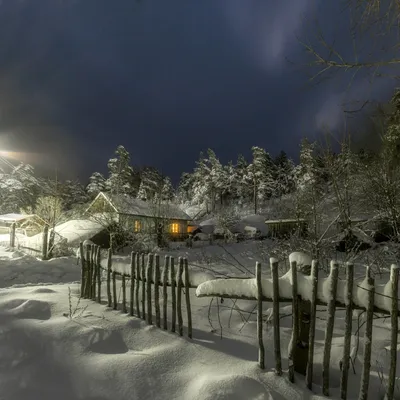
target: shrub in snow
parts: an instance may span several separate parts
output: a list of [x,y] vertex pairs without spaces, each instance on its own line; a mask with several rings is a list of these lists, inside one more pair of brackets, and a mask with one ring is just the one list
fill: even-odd
[[303,252],[293,252],[289,255],[289,259],[290,265],[292,262],[296,262],[298,271],[300,271],[305,274],[309,276],[311,269],[312,257],[307,254]]

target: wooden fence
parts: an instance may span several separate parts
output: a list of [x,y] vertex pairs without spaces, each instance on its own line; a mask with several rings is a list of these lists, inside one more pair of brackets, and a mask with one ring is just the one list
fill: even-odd
[[[189,288],[196,288],[190,284],[188,262],[186,258],[179,258],[177,267],[173,257],[166,256],[161,274],[160,255],[148,254],[146,258],[145,254],[131,253],[130,269],[125,274],[112,268],[112,250],[108,250],[107,266],[105,270],[107,275],[106,282],[107,305],[117,311],[118,305],[116,282],[117,276],[121,276],[122,294],[122,312],[141,318],[149,324],[153,324],[153,299],[155,307],[155,323],[157,327],[161,328],[161,319],[163,329],[168,330],[168,296],[171,296],[172,306],[170,322],[170,331],[175,333],[177,326],[179,335],[183,337],[183,307],[186,306],[187,318],[187,336],[192,339],[192,319]],[[81,262],[81,297],[91,299],[101,303],[101,270],[104,269],[101,265],[100,247],[92,245],[84,246],[81,242],[80,246]],[[128,296],[126,288],[127,279],[131,279],[130,291]],[[185,304],[183,304],[182,297],[183,288],[185,292]],[[163,290],[160,298],[160,286]]]
[[[345,326],[343,358],[341,364],[340,394],[342,399],[347,399],[347,387],[351,358],[352,315],[354,309],[366,310],[366,323],[363,362],[359,399],[367,399],[371,366],[373,315],[374,311],[391,315],[391,326],[390,363],[386,399],[393,400],[396,375],[398,324],[399,311],[398,304],[398,288],[399,268],[392,264],[390,280],[383,287],[377,288],[368,267],[364,281],[358,284],[354,281],[354,265],[346,264],[346,281],[339,281],[339,265],[332,262],[329,277],[322,279],[318,279],[318,262],[312,261],[311,276],[306,276],[297,271],[296,262],[291,263],[291,269],[282,277],[278,276],[279,266],[275,259],[270,260],[272,279],[261,279],[261,264],[256,262],[255,279],[217,279],[205,282],[197,286],[191,284],[187,259],[179,258],[176,272],[173,257],[165,256],[162,272],[160,265],[160,257],[156,255],[132,253],[130,267],[123,272],[113,267],[111,251],[108,251],[107,268],[101,266],[100,248],[96,246],[88,246],[84,249],[82,242],[80,246],[82,271],[81,296],[101,302],[101,270],[105,268],[107,275],[107,292],[108,306],[116,310],[118,306],[116,283],[116,275],[122,276],[122,311],[128,313],[127,301],[129,300],[129,314],[146,320],[148,324],[153,324],[153,299],[155,310],[155,322],[157,327],[161,327],[161,309],[162,311],[162,328],[168,330],[167,302],[170,291],[172,303],[170,332],[175,332],[177,321],[179,335],[183,337],[182,292],[185,288],[185,301],[188,324],[188,337],[192,339],[192,319],[189,289],[196,288],[196,297],[214,297],[257,301],[257,331],[259,347],[259,355],[258,360],[260,368],[265,369],[265,354],[263,338],[263,301],[273,302],[273,318],[275,373],[280,376],[283,370],[281,356],[279,302],[292,302],[293,311],[292,330],[288,359],[288,375],[291,382],[295,381],[295,371],[301,370],[301,357],[306,353],[305,381],[308,388],[312,390],[313,378],[313,363],[317,305],[327,305],[327,322],[326,326],[322,368],[322,388],[324,396],[329,396],[330,378],[330,360],[336,307],[345,307]],[[306,318],[305,313],[309,313],[307,332],[308,343],[305,347],[301,339]],[[126,292],[126,279],[131,279],[129,299]],[[162,298],[158,291],[162,287]],[[310,308],[303,308],[306,302]]]

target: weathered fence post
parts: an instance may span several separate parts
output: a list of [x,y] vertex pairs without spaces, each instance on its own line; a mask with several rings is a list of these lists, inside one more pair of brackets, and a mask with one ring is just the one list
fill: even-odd
[[138,252],[136,255],[136,296],[135,294],[136,300],[136,305],[137,315],[140,319],[141,317],[140,309],[139,294],[140,284],[140,280],[143,279],[140,272],[140,255]]
[[275,364],[276,366],[275,371],[278,376],[282,375],[281,347],[280,344],[280,329],[279,306],[279,288],[278,261],[274,258],[270,258],[271,273],[272,277],[273,291],[273,313],[274,335],[274,342]]
[[45,225],[44,227],[42,241],[42,260],[47,260],[48,258],[48,239],[49,229],[48,225]]
[[160,275],[160,259],[159,254],[155,255],[155,262],[154,283],[154,294],[155,308],[156,326],[159,327],[161,326],[160,305],[159,293]]
[[183,336],[183,327],[182,306],[182,288],[183,284],[182,280],[183,268],[183,258],[179,256],[179,262],[177,278],[177,308],[178,328],[178,332],[180,336]]
[[257,295],[257,330],[259,346],[258,359],[259,365],[261,369],[265,369],[265,351],[263,341],[262,318],[262,308],[263,310],[262,304],[263,296],[261,276],[261,263],[256,262],[256,273]]
[[81,297],[84,297],[85,293],[84,294],[85,287],[86,271],[85,264],[85,256],[84,251],[83,242],[80,242],[79,247],[80,256],[81,266]]
[[390,367],[388,379],[388,383],[386,396],[387,400],[394,400],[394,393],[396,376],[397,354],[398,321],[398,291],[399,267],[396,265],[392,265],[391,268],[390,280],[389,284],[391,285],[391,334],[390,357]]
[[366,271],[366,276],[368,288],[367,298],[368,303],[367,304],[366,324],[364,340],[364,353],[362,373],[359,396],[359,400],[366,400],[368,396],[369,381],[371,365],[372,341],[373,320],[374,314],[373,315],[374,307],[374,293],[375,295],[374,279],[371,275],[371,271],[369,266],[367,266]]
[[15,248],[15,244],[16,230],[16,224],[15,222],[11,224],[10,231],[10,246],[12,249]]
[[192,316],[191,312],[190,293],[190,282],[188,262],[187,258],[185,258],[184,261],[185,284],[185,299],[187,311],[188,325],[188,336],[191,340],[192,338]]
[[131,258],[130,273],[131,277],[130,296],[130,316],[134,316],[134,295],[135,283],[136,263],[136,253],[132,252],[131,253]]
[[168,293],[168,274],[170,257],[169,256],[165,256],[163,274],[163,326],[164,330],[168,329],[167,309]]
[[121,279],[122,287],[122,311],[123,313],[127,313],[127,304],[126,293],[126,276],[123,272],[122,277],[122,281]]
[[111,285],[111,279],[112,259],[112,250],[110,249],[108,249],[107,260],[107,293],[108,303],[108,307],[111,307],[112,305]]
[[117,298],[116,279],[116,272],[114,271],[112,271],[112,277],[113,295],[113,309],[116,310],[117,310],[117,303],[118,305]]
[[96,291],[97,271],[96,261],[97,257],[97,247],[96,245],[92,245],[91,254],[92,278],[91,287],[91,299],[95,301],[96,299]]
[[90,247],[91,246],[87,245],[85,250],[85,258],[86,270],[85,289],[85,298],[90,298],[90,292],[91,278],[90,271],[91,265],[90,251]]
[[311,295],[310,316],[310,330],[309,341],[307,366],[306,375],[306,384],[308,389],[312,390],[313,370],[314,344],[315,339],[316,317],[317,296],[318,286],[318,262],[313,259],[311,269],[312,291]]
[[147,322],[150,326],[152,323],[152,276],[154,255],[152,254],[148,254],[148,258],[146,274],[147,297]]
[[294,361],[294,356],[298,342],[299,324],[298,326],[299,320],[298,298],[297,281],[297,264],[294,260],[291,264],[292,290],[292,307],[293,311],[292,318],[292,334],[290,343],[290,347],[288,352],[289,372],[289,378],[290,382],[294,383],[294,368],[295,370]]
[[100,303],[101,303],[101,278],[102,274],[101,261],[101,249],[98,245],[97,249],[96,258],[97,279],[97,286],[98,284],[97,293],[97,302]]
[[176,314],[177,310],[176,299],[176,277],[174,263],[174,259],[172,256],[170,259],[170,267],[171,291],[172,308],[171,327],[171,332],[175,332],[176,330]]
[[141,298],[142,304],[142,319],[145,320],[146,320],[146,309],[145,311],[146,303],[146,272],[145,257],[144,253],[142,253],[141,258],[141,269],[142,289],[142,300]]
[[340,385],[341,395],[341,399],[345,400],[347,397],[347,393],[348,375],[350,364],[351,339],[352,331],[353,300],[354,265],[350,263],[347,263],[346,268],[346,292],[345,303],[346,307],[345,324],[344,345],[343,354],[343,358],[341,366],[341,376]]
[[330,275],[324,285],[328,285],[328,290],[329,296],[327,310],[327,323],[326,327],[324,348],[323,365],[322,373],[323,383],[323,393],[325,396],[329,396],[329,385],[330,361],[332,341],[334,325],[336,306],[337,289],[338,281],[338,264],[333,261],[331,261]]

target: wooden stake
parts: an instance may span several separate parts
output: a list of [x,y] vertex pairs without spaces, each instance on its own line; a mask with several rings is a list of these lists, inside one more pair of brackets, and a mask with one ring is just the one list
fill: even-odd
[[80,242],[79,248],[80,253],[81,269],[81,297],[84,297],[85,293],[84,294],[85,286],[86,273],[85,262],[85,257],[83,245],[83,242]]
[[132,252],[131,253],[131,277],[130,296],[130,316],[134,316],[134,294],[135,284],[136,264],[136,253]]
[[177,278],[177,308],[178,328],[178,332],[180,336],[183,336],[183,327],[182,306],[182,288],[183,284],[182,280],[183,268],[183,258],[179,256],[179,262]]
[[146,298],[146,272],[145,257],[144,252],[141,256],[141,269],[142,289],[142,319],[145,320],[146,320],[146,312],[145,308]]
[[161,326],[160,303],[159,295],[160,273],[160,259],[159,254],[155,255],[155,263],[154,284],[154,294],[155,310],[156,322],[156,326],[159,327]]
[[91,254],[91,265],[92,273],[91,292],[91,299],[95,301],[96,299],[96,292],[97,274],[96,261],[97,251],[97,247],[96,245],[92,245]]
[[312,390],[313,370],[314,345],[315,339],[316,317],[317,296],[318,286],[318,262],[313,259],[311,269],[312,291],[311,297],[310,316],[310,333],[309,337],[308,358],[306,374],[306,384],[308,389]]
[[280,327],[279,304],[279,279],[278,270],[279,264],[277,260],[273,258],[270,259],[271,270],[273,289],[273,314],[274,336],[274,342],[275,362],[276,366],[275,368],[275,372],[278,376],[282,375],[281,347],[280,342]]
[[90,262],[90,247],[88,244],[86,247],[85,263],[86,265],[86,270],[85,289],[85,298],[89,298],[90,296],[90,288],[91,280],[90,267],[91,269]]
[[127,309],[126,288],[126,275],[124,274],[122,274],[122,311],[123,313],[127,313]]
[[168,274],[170,257],[169,256],[165,256],[163,274],[163,326],[164,330],[168,329],[167,309],[168,293]]
[[147,299],[147,322],[150,326],[152,323],[152,277],[153,265],[154,257],[153,253],[148,255],[148,260],[146,273]]
[[171,332],[175,332],[176,330],[176,314],[177,310],[176,299],[176,280],[174,263],[174,259],[172,256],[170,259],[171,264],[170,265],[171,269],[170,273],[171,277],[170,276],[171,282],[171,293],[172,307],[171,328]]
[[353,299],[354,266],[350,263],[347,263],[346,268],[346,300],[345,298],[346,305],[345,326],[344,343],[343,356],[341,372],[340,388],[341,394],[341,399],[345,400],[347,398],[347,394],[348,374],[350,366],[351,338],[352,333]]
[[394,393],[396,377],[397,353],[398,322],[398,293],[399,267],[396,265],[392,265],[391,268],[390,280],[391,288],[391,334],[390,357],[390,368],[388,378],[387,395],[386,393],[387,400],[394,400]]
[[258,359],[259,365],[261,369],[265,369],[265,351],[263,342],[262,317],[262,300],[263,296],[261,276],[261,265],[258,261],[256,264],[256,272],[257,294],[257,330],[259,346]]
[[140,255],[138,252],[136,255],[136,300],[137,317],[141,318],[140,307],[139,297],[140,281],[140,280],[144,278],[141,276],[140,269]]
[[330,274],[328,278],[329,292],[328,290],[329,296],[327,310],[327,323],[325,335],[324,351],[322,376],[323,380],[323,393],[325,396],[329,396],[329,380],[331,348],[333,335],[334,324],[336,307],[335,305],[337,292],[338,278],[338,264],[332,261],[331,264]]
[[42,241],[42,260],[47,260],[48,258],[48,242],[49,228],[47,224],[44,227]]
[[111,279],[112,259],[112,250],[110,249],[108,249],[107,262],[107,293],[108,303],[108,307],[111,307],[112,305],[111,285]]
[[288,357],[289,367],[289,378],[290,382],[294,383],[294,353],[295,353],[298,341],[299,325],[299,312],[298,301],[297,278],[297,264],[295,261],[291,263],[292,291],[292,306],[293,310],[292,321],[292,333],[289,351]]
[[16,230],[16,223],[12,223],[10,230],[10,246],[12,249],[15,248],[15,244]]
[[184,260],[185,284],[185,299],[187,312],[188,324],[188,336],[191,340],[192,338],[192,316],[191,312],[190,293],[190,283],[189,274],[188,261],[186,257]]
[[367,294],[368,298],[366,320],[366,324],[364,340],[364,353],[363,364],[359,396],[359,400],[366,400],[368,397],[369,380],[371,367],[372,339],[373,322],[374,312],[374,295],[375,293],[374,280],[371,275],[370,267],[368,266],[366,269],[366,277],[368,285],[368,290]]
[[98,245],[97,249],[96,258],[97,279],[97,301],[100,305],[101,301],[101,277],[102,273],[101,266],[101,249]]
[[112,277],[113,295],[113,309],[116,310],[117,310],[117,297],[116,280],[116,274],[114,270],[112,273]]

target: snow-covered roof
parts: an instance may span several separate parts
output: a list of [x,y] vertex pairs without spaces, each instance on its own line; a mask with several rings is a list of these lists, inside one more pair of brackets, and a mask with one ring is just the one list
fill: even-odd
[[36,217],[38,217],[34,214],[27,215],[14,213],[10,213],[8,214],[0,215],[0,221],[3,222],[16,222],[29,218]]
[[189,216],[177,206],[163,203],[159,206],[152,203],[137,199],[131,196],[123,194],[117,195],[103,192],[98,195],[103,196],[114,208],[117,212],[121,214],[134,215],[148,217],[158,217],[168,219],[186,220],[187,221],[193,219]]
[[91,238],[105,229],[103,225],[97,222],[89,220],[71,220],[64,223],[60,224],[55,227],[55,232],[67,240],[70,245],[79,245],[79,242],[86,240]]

